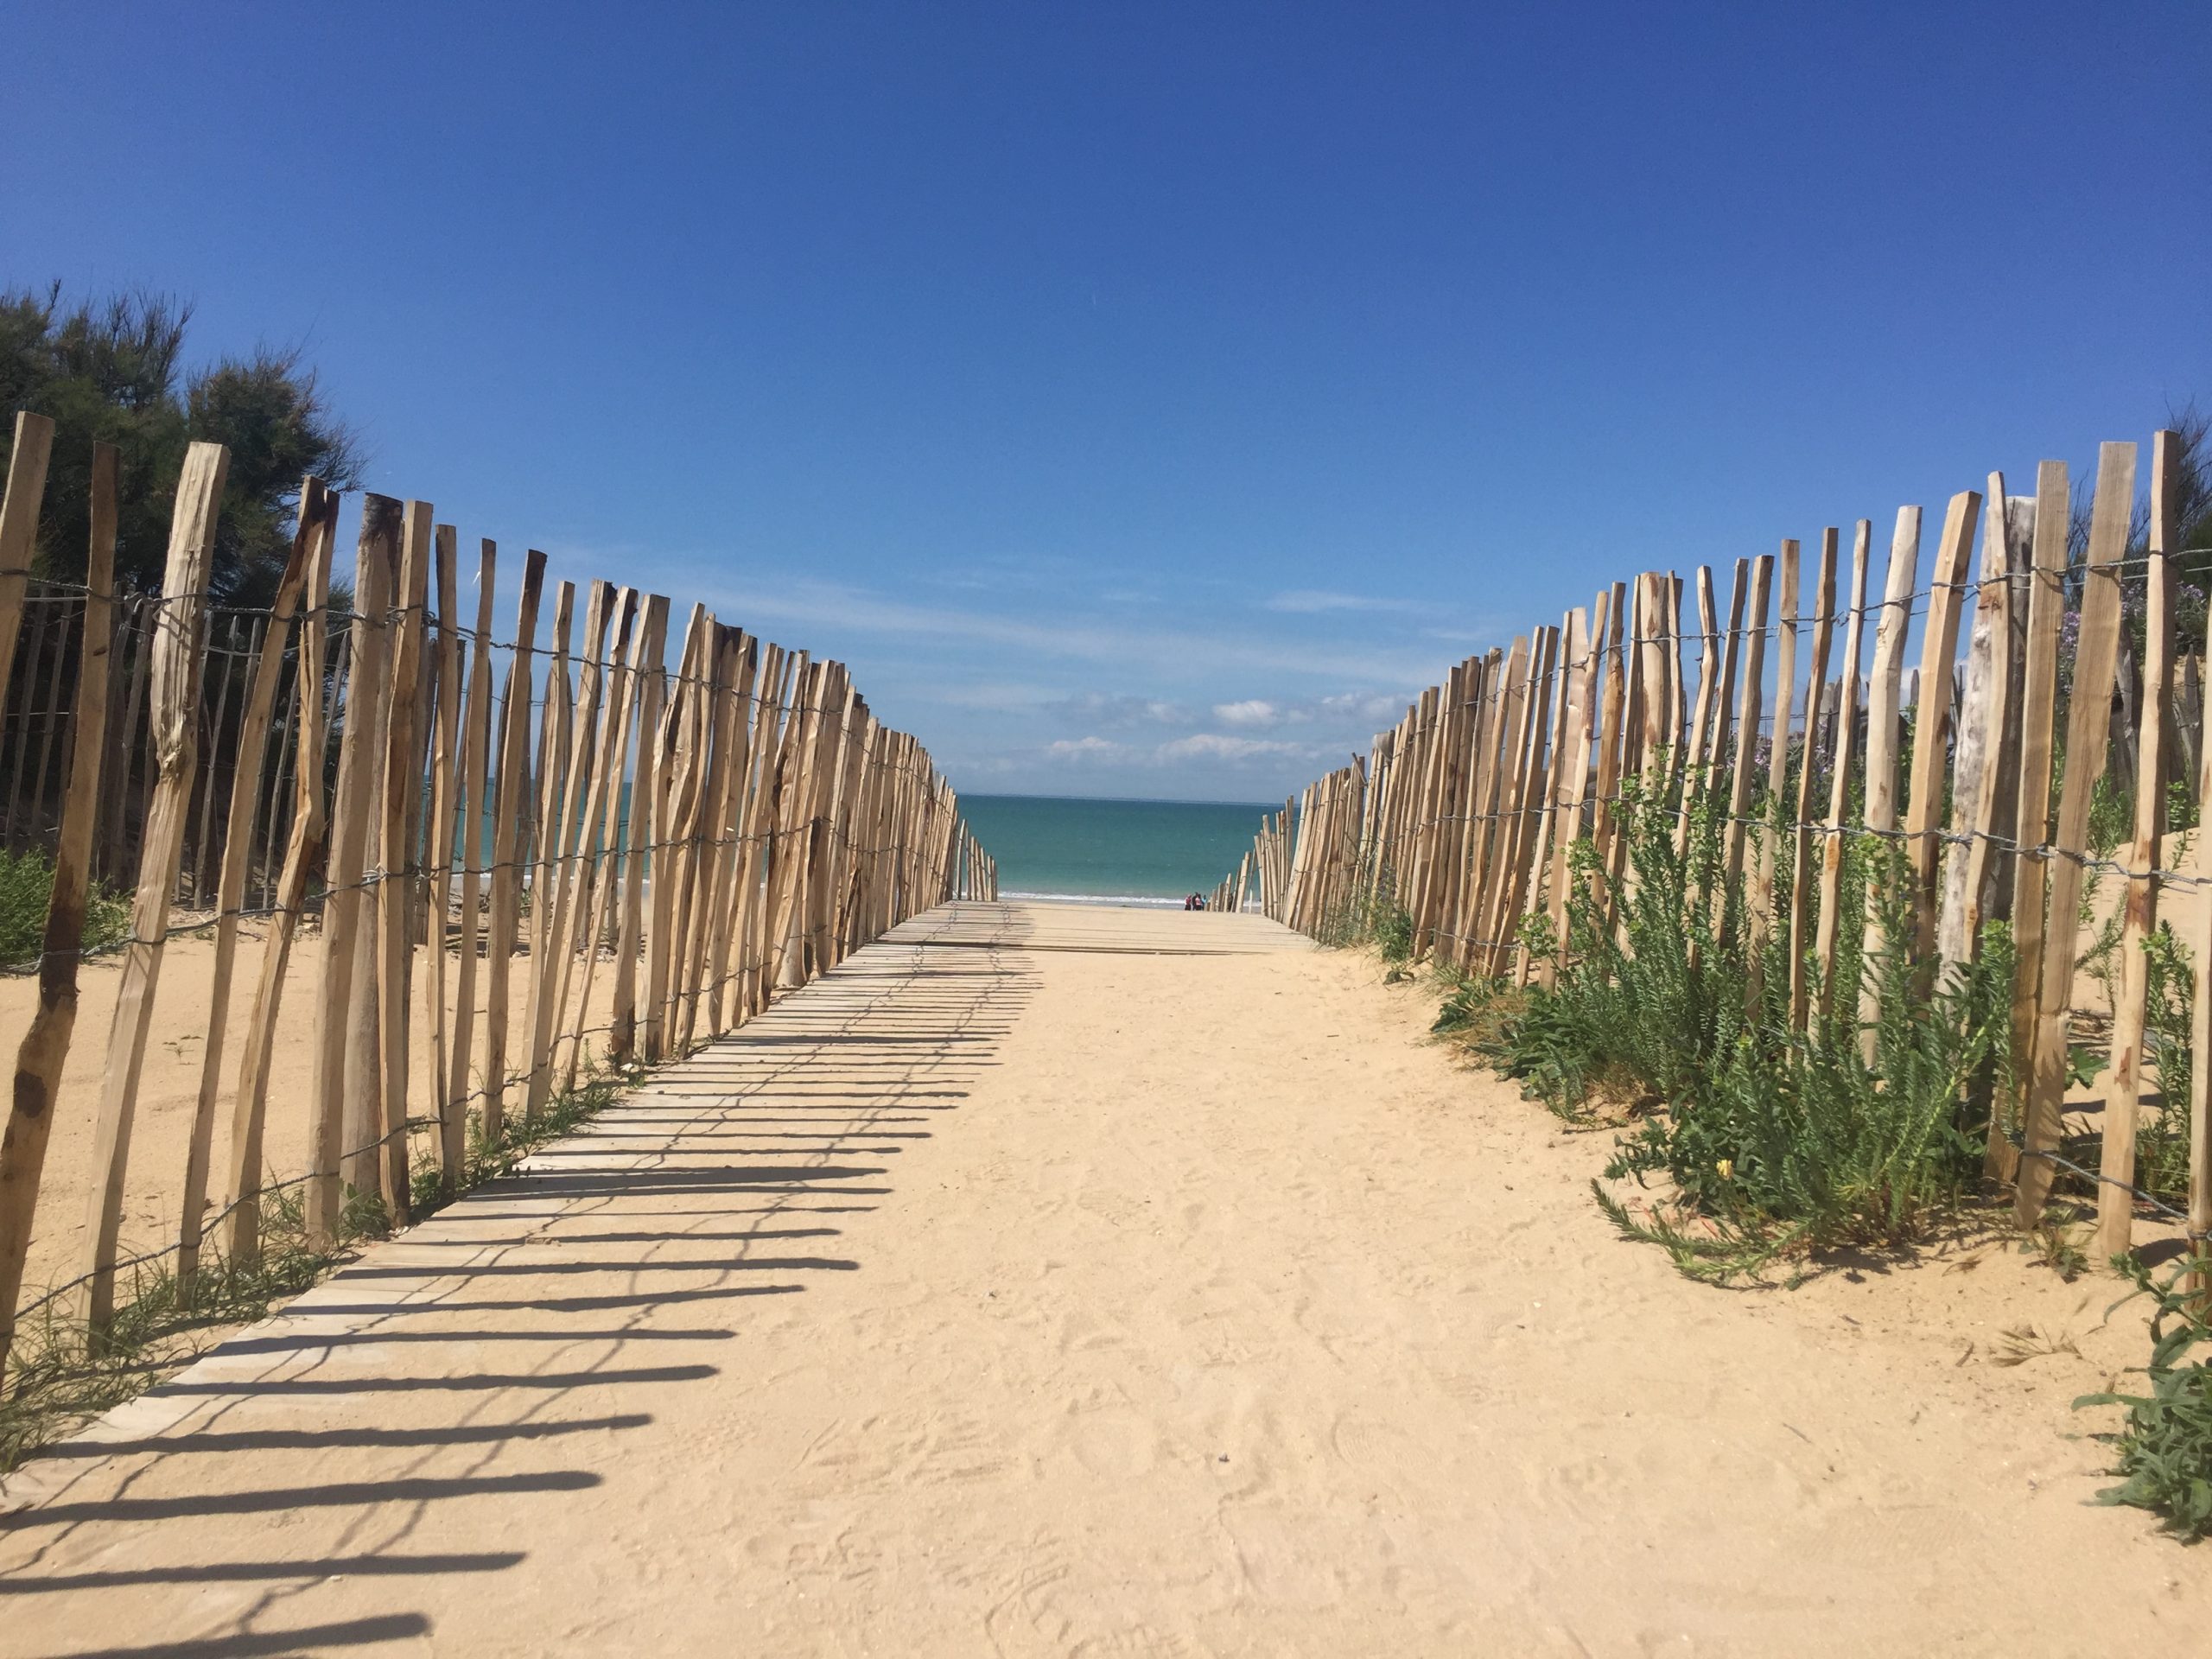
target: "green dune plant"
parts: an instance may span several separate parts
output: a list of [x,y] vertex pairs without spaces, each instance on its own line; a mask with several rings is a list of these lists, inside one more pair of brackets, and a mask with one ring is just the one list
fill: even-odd
[[[17,852],[0,848],[0,972],[30,972],[38,969],[53,883],[53,861],[35,848]],[[117,948],[129,936],[130,915],[128,902],[97,885],[87,894],[81,951],[91,956]]]
[[2187,1257],[2159,1281],[2140,1260],[2130,1255],[2114,1261],[2137,1287],[2126,1300],[2148,1295],[2156,1306],[2150,1324],[2152,1353],[2142,1373],[2148,1382],[2147,1392],[2101,1391],[2075,1400],[2076,1408],[2119,1405],[2127,1408],[2121,1427],[2103,1438],[2117,1448],[2120,1484],[2099,1493],[2100,1502],[2143,1508],[2160,1516],[2165,1529],[2191,1541],[2212,1536],[2212,1318],[2201,1284],[2212,1268],[2212,1257]]
[[[1923,1236],[1979,1178],[1989,1099],[2009,1055],[2011,944],[2003,926],[1987,928],[1975,958],[1934,976],[1900,949],[1862,953],[1853,938],[1839,951],[1833,1010],[1799,1031],[1788,1019],[1785,929],[1770,925],[1759,945],[1745,915],[1745,882],[1726,880],[1724,826],[1715,813],[1694,804],[1686,817],[1635,801],[1629,814],[1629,878],[1612,889],[1582,852],[1570,912],[1570,960],[1553,989],[1530,989],[1511,1017],[1491,1019],[1478,1048],[1529,1094],[1566,1117],[1587,1116],[1593,1100],[1609,1099],[1630,1115],[1607,1178],[1665,1184],[1667,1203],[1641,1217],[1599,1185],[1599,1201],[1625,1233],[1663,1246],[1693,1276],[1725,1281],[1783,1257],[1850,1244],[1891,1246]],[[1912,925],[1901,855],[1871,842],[1854,845],[1847,860],[1844,914],[1858,918],[1872,902],[1879,940],[1909,938]],[[1457,992],[1441,1023],[1466,1020],[1487,1000],[1470,986]],[[1869,987],[1875,1016],[1862,1030],[1856,985]]]

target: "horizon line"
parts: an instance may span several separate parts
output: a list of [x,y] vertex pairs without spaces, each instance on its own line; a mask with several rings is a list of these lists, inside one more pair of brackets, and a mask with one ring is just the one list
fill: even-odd
[[1095,796],[1075,796],[1003,791],[959,791],[959,798],[963,802],[982,798],[1046,800],[1155,804],[1184,804],[1215,806],[1257,807],[1263,810],[1277,810],[1276,804],[1268,801],[1234,800],[1198,800],[1178,798]]

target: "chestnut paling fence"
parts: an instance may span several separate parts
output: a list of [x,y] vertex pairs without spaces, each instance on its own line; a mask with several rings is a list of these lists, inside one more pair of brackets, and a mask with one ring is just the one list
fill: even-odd
[[[2139,1202],[2182,1222],[2198,1252],[2212,1230],[2212,918],[2194,854],[2177,858],[2180,829],[2212,795],[2212,749],[2202,742],[2202,662],[2176,654],[2176,559],[2177,528],[2183,440],[2161,431],[2152,444],[2147,530],[2136,542],[2137,445],[2102,445],[2084,557],[2070,559],[2069,468],[2043,462],[2032,496],[2008,496],[2001,474],[1950,501],[1923,581],[1922,510],[1900,509],[1877,598],[1871,522],[1858,522],[1843,595],[1840,531],[1823,533],[1806,594],[1800,543],[1736,565],[1724,623],[1710,568],[1696,572],[1697,626],[1682,626],[1683,582],[1651,571],[1598,594],[1593,605],[1455,667],[1371,747],[1265,820],[1250,851],[1211,898],[1213,908],[1250,907],[1318,938],[1339,938],[1379,903],[1402,911],[1415,954],[1472,974],[1548,984],[1556,974],[1578,866],[1601,904],[1616,893],[1627,861],[1625,799],[1713,817],[1723,828],[1726,881],[1746,884],[1745,925],[1787,954],[1791,1017],[1802,1026],[1833,975],[1843,930],[1929,965],[1964,961],[1980,948],[1984,922],[2009,918],[2016,939],[2013,1017],[2017,1101],[1993,1116],[1986,1167],[2015,1187],[2019,1223],[2037,1224],[2061,1168],[2096,1183],[2100,1252],[2127,1249]],[[2089,1150],[2063,1122],[2086,896],[2103,879],[2120,883],[2120,951],[2102,1112]],[[2150,1094],[2148,941],[2164,897],[2170,925],[2196,963],[2188,1097]],[[1906,857],[1912,904],[1907,938],[1885,938],[1878,915],[1840,915],[1845,842],[1865,836],[1892,842]],[[2186,1210],[2136,1187],[2137,1133],[2145,1108],[2188,1117]],[[2116,844],[2097,850],[2091,820],[2101,786],[2133,812]]]
[[[762,641],[693,606],[671,666],[669,600],[602,582],[557,584],[545,618],[545,556],[525,555],[508,639],[497,639],[496,547],[481,543],[467,616],[457,534],[423,502],[363,496],[347,605],[331,603],[340,499],[310,477],[280,588],[267,610],[226,609],[207,591],[227,454],[194,443],[182,467],[161,594],[114,593],[116,454],[95,448],[86,581],[44,581],[31,569],[54,429],[42,416],[18,414],[0,518],[0,839],[52,858],[52,897],[36,960],[40,1006],[21,1042],[0,1172],[0,1363],[16,1330],[48,1141],[58,1111],[96,1111],[90,1205],[79,1271],[33,1306],[68,1296],[96,1334],[115,1318],[119,1271],[162,1257],[188,1289],[207,1248],[246,1262],[260,1249],[261,1198],[274,1184],[302,1186],[309,1237],[334,1238],[351,1195],[372,1194],[402,1224],[425,1177],[449,1192],[464,1165],[470,1127],[495,1140],[511,1118],[531,1119],[602,1062],[665,1060],[733,1027],[911,915],[950,898],[995,898],[997,874],[921,745],[874,717],[841,664]],[[134,1119],[166,951],[183,934],[213,935],[207,1014],[175,1241],[125,1260],[120,1236]],[[132,891],[111,1026],[95,1103],[62,1092],[94,875]],[[264,1137],[272,1109],[307,1114],[307,1169],[265,1169]],[[311,1045],[305,1099],[271,1103],[270,1063],[277,1041]],[[306,930],[315,933],[313,995],[286,999],[287,967]],[[229,1127],[223,1168],[214,1167],[219,1117]]]

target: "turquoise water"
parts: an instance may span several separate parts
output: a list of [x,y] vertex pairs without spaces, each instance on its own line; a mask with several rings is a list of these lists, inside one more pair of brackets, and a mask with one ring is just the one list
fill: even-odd
[[1281,809],[1261,804],[1205,804],[962,794],[960,807],[985,849],[997,860],[1001,897],[1024,896],[1177,904],[1190,893],[1210,893],[1249,849],[1263,813]]

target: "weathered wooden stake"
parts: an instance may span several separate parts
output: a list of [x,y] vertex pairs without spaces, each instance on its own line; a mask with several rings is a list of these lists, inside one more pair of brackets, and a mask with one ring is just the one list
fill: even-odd
[[125,947],[101,1088],[88,1214],[83,1309],[95,1338],[104,1336],[112,1319],[124,1189],[137,1094],[198,759],[196,725],[202,655],[200,628],[228,452],[218,443],[191,443],[179,482],[163,581],[163,601],[152,646],[151,676],[156,781],[146,823],[132,917],[132,938]]
[[[75,741],[58,839],[39,966],[39,1005],[18,1050],[4,1141],[0,1140],[0,1376],[5,1376],[47,1151],[77,1010],[78,974],[103,762],[106,715],[112,677],[113,566],[117,534],[117,450],[110,444],[94,446],[91,480],[87,587],[76,696]],[[18,456],[22,454],[22,419],[18,417]]]

